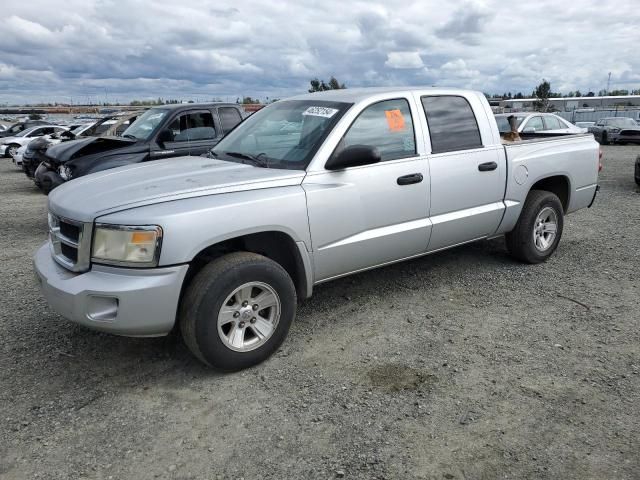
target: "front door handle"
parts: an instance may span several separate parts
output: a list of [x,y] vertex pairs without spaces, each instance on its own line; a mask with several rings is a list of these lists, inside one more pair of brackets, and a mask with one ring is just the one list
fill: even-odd
[[400,185],[406,185],[418,183],[422,182],[423,178],[423,175],[419,173],[415,173],[413,174],[405,175],[398,178],[397,180],[397,184]]
[[478,165],[478,170],[482,172],[487,171],[491,171],[497,169],[498,165],[496,162],[487,162]]

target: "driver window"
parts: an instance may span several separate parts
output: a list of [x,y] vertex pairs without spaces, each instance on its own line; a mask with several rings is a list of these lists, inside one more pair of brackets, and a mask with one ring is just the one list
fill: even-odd
[[172,142],[181,142],[213,139],[216,135],[212,116],[211,112],[199,112],[197,113],[190,113],[181,115],[172,121],[168,128],[171,132],[173,136]]
[[352,145],[363,145],[375,147],[380,151],[382,162],[416,155],[415,137],[410,108],[406,99],[395,99],[380,102],[372,105],[363,110],[351,126],[339,144],[337,151]]

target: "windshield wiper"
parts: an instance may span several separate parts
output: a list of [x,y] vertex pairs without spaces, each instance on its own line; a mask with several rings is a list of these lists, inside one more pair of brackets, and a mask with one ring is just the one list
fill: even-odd
[[123,134],[122,137],[126,138],[130,138],[136,140],[138,140],[138,138],[133,135],[129,134]]
[[257,156],[252,155],[240,152],[222,152],[229,156],[242,159],[250,161],[254,165],[259,167],[268,168],[268,161],[264,160],[260,157],[261,154]]

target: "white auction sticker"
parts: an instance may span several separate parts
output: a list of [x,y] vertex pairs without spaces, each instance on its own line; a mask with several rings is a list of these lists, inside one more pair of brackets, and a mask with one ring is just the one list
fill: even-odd
[[331,108],[318,106],[313,106],[307,108],[303,113],[303,115],[319,116],[321,117],[330,118],[338,112],[338,109]]

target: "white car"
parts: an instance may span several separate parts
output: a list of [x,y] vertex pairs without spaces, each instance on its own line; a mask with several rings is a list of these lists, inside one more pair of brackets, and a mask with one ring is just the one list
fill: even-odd
[[578,127],[558,116],[550,113],[530,112],[522,112],[520,113],[515,113],[499,114],[495,115],[499,130],[501,134],[511,131],[508,120],[509,116],[514,116],[517,121],[517,133],[538,133],[561,134],[587,133],[587,129]]
[[22,166],[23,155],[27,148],[28,144],[20,147],[12,158],[13,163],[18,167]]
[[65,127],[54,125],[40,125],[31,127],[11,137],[5,137],[0,139],[0,156],[9,157],[14,157],[20,147],[27,145],[32,140],[37,137],[41,137],[47,135],[67,130],[67,128]]

